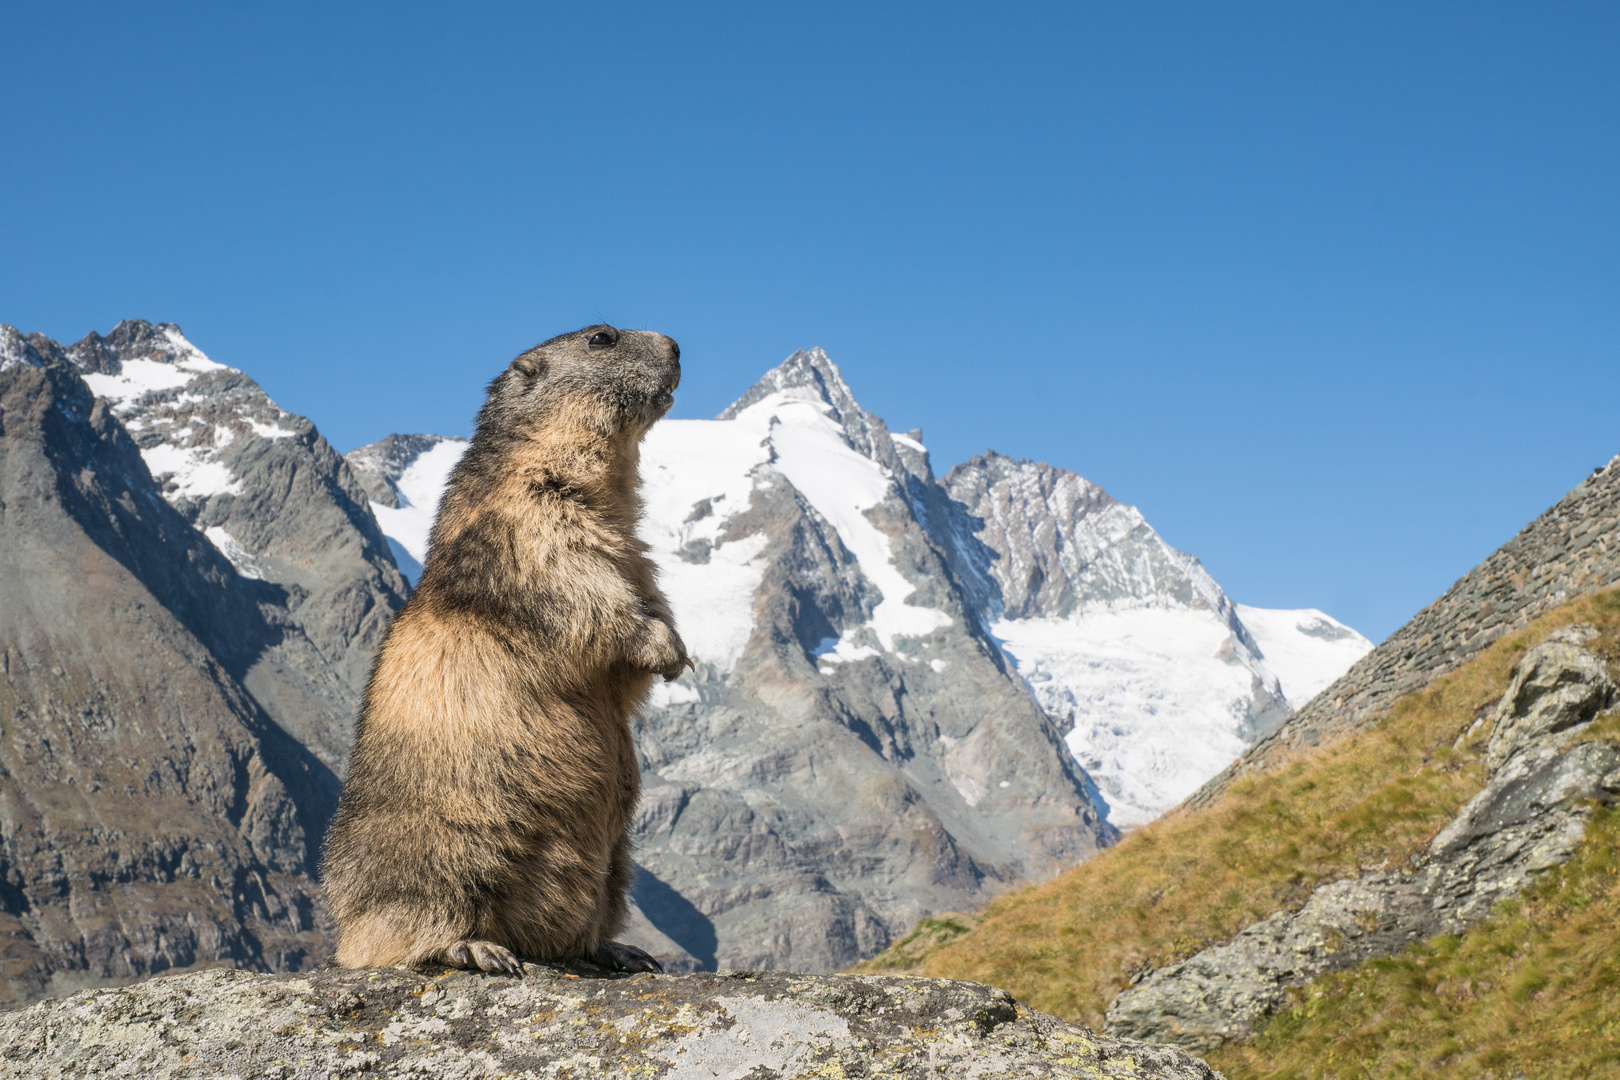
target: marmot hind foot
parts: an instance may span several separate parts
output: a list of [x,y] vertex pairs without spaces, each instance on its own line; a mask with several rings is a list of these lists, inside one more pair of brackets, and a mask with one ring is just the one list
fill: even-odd
[[615,971],[632,973],[641,972],[664,972],[660,961],[637,947],[614,941],[602,941],[588,958],[590,962],[600,967]]
[[463,940],[449,944],[438,951],[430,958],[451,967],[482,971],[493,974],[522,975],[522,963],[510,950],[493,942],[481,940]]

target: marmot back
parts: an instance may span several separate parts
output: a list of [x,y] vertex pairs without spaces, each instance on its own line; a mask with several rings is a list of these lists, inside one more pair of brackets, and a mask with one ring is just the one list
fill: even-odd
[[323,858],[325,890],[340,933],[337,961],[348,968],[434,961],[492,971],[517,971],[520,958],[555,961],[585,959],[623,970],[655,969],[656,960],[611,938],[622,927],[631,872],[629,831],[640,779],[628,721],[657,677],[673,680],[689,662],[643,544],[637,540],[639,441],[671,405],[680,374],[677,343],[661,334],[594,326],[547,341],[522,354],[492,382],[472,440],[441,501],[420,582],[383,642],[363,700],[349,769]]

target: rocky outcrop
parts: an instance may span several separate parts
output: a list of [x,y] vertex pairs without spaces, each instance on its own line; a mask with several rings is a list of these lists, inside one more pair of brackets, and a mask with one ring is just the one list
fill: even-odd
[[221,553],[162,498],[137,447],[104,400],[95,400],[73,367],[15,335],[0,334],[4,363],[0,363],[0,1000],[13,1002],[200,964],[280,970],[313,964],[328,951],[325,919],[312,877],[317,846],[337,797],[331,770],[271,719],[219,655],[264,638],[268,583],[244,580]]
[[1510,685],[1490,719],[1491,733],[1486,756],[1486,768],[1493,774],[1521,751],[1543,742],[1547,736],[1587,722],[1615,702],[1616,690],[1602,658],[1582,647],[1587,639],[1581,626],[1559,631],[1532,649],[1523,658]]
[[697,1080],[822,1076],[1063,1078],[1130,1078],[1134,1080],[1212,1080],[1220,1075],[1182,1050],[1097,1034],[1027,1009],[999,990],[971,983],[872,976],[811,976],[766,972],[603,978],[598,970],[526,966],[523,978],[445,972],[323,970],[308,975],[262,976],[222,971],[159,979],[124,989],[92,991],[0,1016],[0,1068],[9,1076],[44,1079],[92,1076],[247,1078],[405,1077],[626,1078]]
[[1579,742],[1581,729],[1616,699],[1605,661],[1584,647],[1588,630],[1577,626],[1557,633],[1527,653],[1493,714],[1487,762],[1491,780],[1412,863],[1321,886],[1299,912],[1281,912],[1184,961],[1154,971],[1118,996],[1106,1014],[1109,1032],[1200,1047],[1252,1036],[1256,1023],[1287,1001],[1288,992],[1321,974],[1398,952],[1410,943],[1444,933],[1456,934],[1489,915],[1494,905],[1521,892],[1539,873],[1568,861],[1582,837],[1592,801],[1611,803],[1620,797],[1620,748],[1603,741]]
[[1207,806],[1237,777],[1263,772],[1328,738],[1366,727],[1387,711],[1398,698],[1461,666],[1498,638],[1526,625],[1551,608],[1620,583],[1620,459],[1599,468],[1474,569],[1296,713],[1288,722],[1261,740],[1186,800],[1187,807]]

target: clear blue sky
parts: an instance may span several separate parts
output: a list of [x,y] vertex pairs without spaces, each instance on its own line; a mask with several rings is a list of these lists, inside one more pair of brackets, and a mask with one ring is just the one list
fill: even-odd
[[399,431],[466,432],[487,379],[523,346],[594,320],[664,330],[681,340],[686,373],[675,415],[710,416],[797,346],[824,345],[867,405],[897,429],[922,426],[939,471],[988,447],[1074,469],[1139,507],[1170,542],[1197,554],[1241,603],[1319,607],[1380,639],[1620,447],[1620,4],[1500,3],[628,4],[10,4],[1,7],[0,320],[70,341],[129,316],[178,322],[203,350],[256,376],[284,407],[310,416],[341,450]]

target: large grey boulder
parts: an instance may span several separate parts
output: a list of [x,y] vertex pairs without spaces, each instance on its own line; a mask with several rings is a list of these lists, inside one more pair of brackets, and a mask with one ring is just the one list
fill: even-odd
[[694,1080],[880,1076],[891,1078],[996,1077],[1210,1080],[1220,1075],[1182,1050],[1096,1034],[1021,1006],[1006,993],[974,983],[873,976],[819,976],[764,972],[602,978],[596,969],[526,966],[523,978],[386,969],[270,976],[223,970],[153,980],[121,989],[89,991],[0,1016],[0,1074],[13,1077],[292,1078],[433,1076],[442,1078],[625,1077]]
[[1493,773],[1517,753],[1548,735],[1589,721],[1614,701],[1617,692],[1601,658],[1582,647],[1592,632],[1586,627],[1571,627],[1554,634],[1526,654],[1491,719],[1493,727],[1486,758],[1487,769]]
[[1152,972],[1117,997],[1106,1014],[1109,1033],[1203,1047],[1252,1036],[1259,1021],[1285,1003],[1289,990],[1322,974],[1395,953],[1414,942],[1440,934],[1456,934],[1489,915],[1497,903],[1521,893],[1543,871],[1569,861],[1582,837],[1592,800],[1611,803],[1620,796],[1620,748],[1601,741],[1579,742],[1580,730],[1612,699],[1613,689],[1603,660],[1580,644],[1587,639],[1581,627],[1557,633],[1527,653],[1495,711],[1490,757],[1500,761],[1488,783],[1410,864],[1324,885],[1296,912],[1280,912],[1179,963]]

